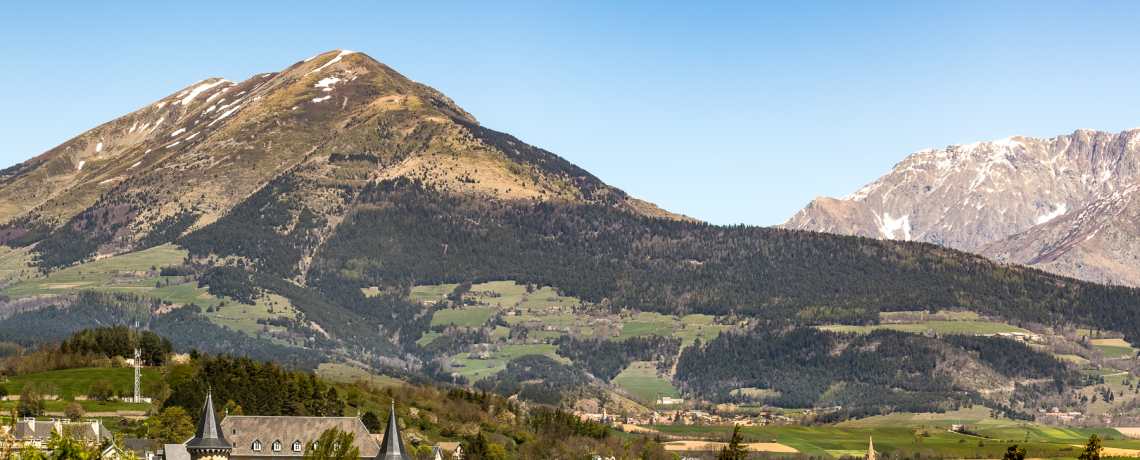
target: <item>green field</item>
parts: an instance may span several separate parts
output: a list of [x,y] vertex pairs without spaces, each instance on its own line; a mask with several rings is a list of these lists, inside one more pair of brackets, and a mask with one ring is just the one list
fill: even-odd
[[[88,394],[93,382],[98,379],[104,379],[111,383],[117,395],[121,390],[127,393],[133,392],[134,368],[84,368],[64,370],[10,377],[3,384],[7,387],[10,394],[20,394],[26,383],[32,382],[38,386],[47,381],[57,385],[57,393],[62,401],[48,401],[48,411],[63,410],[67,400]],[[143,410],[147,409],[148,404],[104,403],[93,401],[88,401],[82,403],[88,411]],[[162,375],[159,371],[145,367],[142,371],[141,386],[144,390],[148,385],[161,379]],[[57,409],[52,408],[59,405]]]
[[93,289],[103,291],[117,291],[132,290],[122,285],[101,286],[113,281],[128,281],[132,283],[145,280],[145,273],[152,267],[159,268],[181,262],[186,256],[188,252],[167,244],[142,251],[120,255],[86,263],[55,272],[48,276],[35,278],[4,289],[0,293],[15,299],[44,294],[67,294],[72,289]]
[[668,337],[682,338],[682,348],[692,345],[698,337],[705,341],[716,338],[726,326],[712,324],[713,317],[708,315],[688,315],[678,320],[671,316],[654,313],[643,312],[624,323],[620,334],[612,340],[621,341],[633,337],[641,337],[652,334]]
[[611,381],[613,383],[646,400],[647,404],[651,404],[658,399],[659,391],[663,396],[676,398],[680,397],[678,390],[666,380],[657,376],[656,368],[653,363],[637,361],[632,363]]
[[378,387],[401,386],[407,383],[398,379],[383,375],[373,374],[368,371],[342,363],[321,363],[316,372],[317,376],[323,379],[340,382],[349,383],[355,383],[358,379],[370,382],[373,385]]
[[857,326],[841,325],[819,326],[820,329],[842,332],[854,332],[864,334],[876,329],[891,329],[905,332],[920,333],[930,330],[940,333],[985,334],[1007,333],[1012,332],[1031,333],[1026,330],[1012,326],[999,323],[972,321],[927,321],[918,323],[906,324],[883,324],[872,326]]
[[438,310],[434,314],[431,325],[444,325],[453,324],[459,326],[480,327],[498,311],[494,308],[484,307],[468,307],[461,309]]
[[[1092,433],[1111,434],[1117,441],[1105,441],[1104,445],[1110,447],[1133,448],[1140,447],[1140,441],[1119,441],[1123,437],[1115,430],[1106,428],[1094,429],[1069,429],[1030,427],[1017,427],[982,433],[995,438],[984,440],[984,446],[979,445],[980,439],[929,426],[925,428],[884,427],[880,428],[853,428],[781,426],[777,427],[742,427],[742,433],[759,437],[774,436],[776,441],[810,455],[825,455],[837,458],[845,454],[856,455],[866,454],[869,439],[873,439],[874,447],[877,452],[905,451],[914,452],[929,450],[950,458],[1001,458],[1010,444],[1017,444],[1028,451],[1028,456],[1035,458],[1070,447],[1074,444],[1084,444]],[[660,426],[652,427],[662,432],[678,435],[730,431],[730,427]],[[923,430],[930,436],[916,436]],[[1058,453],[1063,457],[1068,457],[1068,451]],[[1071,456],[1075,457],[1079,450],[1073,450]]]
[[569,360],[557,356],[555,352],[557,347],[553,345],[539,344],[529,344],[527,345],[505,345],[500,352],[494,354],[492,359],[485,360],[481,359],[470,359],[467,352],[456,354],[451,358],[466,365],[463,367],[455,367],[453,371],[463,375],[473,382],[506,369],[506,363],[513,359],[523,355],[538,354],[549,356],[564,363],[569,363]]

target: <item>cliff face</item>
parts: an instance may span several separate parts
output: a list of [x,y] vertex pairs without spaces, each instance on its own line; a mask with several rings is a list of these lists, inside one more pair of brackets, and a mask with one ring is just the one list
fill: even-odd
[[[1081,212],[1086,216],[1080,228],[1125,214],[1092,215],[1119,208],[1128,195],[1121,193],[1140,177],[1140,128],[1116,134],[1085,130],[1047,140],[1016,136],[1000,141],[951,146],[943,150],[923,150],[910,155],[880,179],[841,199],[819,197],[779,227],[880,238],[921,241],[990,255],[1004,262],[1034,265],[1054,272],[1094,280],[1111,279],[1134,285],[1121,273],[1128,272],[1125,237],[1116,244],[1094,248],[1058,236],[1046,238],[1045,233],[1055,231]],[[1077,253],[1061,256],[1079,246]]]

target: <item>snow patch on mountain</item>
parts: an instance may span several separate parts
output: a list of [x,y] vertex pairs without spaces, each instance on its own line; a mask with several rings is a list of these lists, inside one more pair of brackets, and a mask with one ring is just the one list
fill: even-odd
[[341,60],[344,56],[355,53],[353,51],[343,50],[337,56],[325,64],[318,68],[304,75],[307,76],[310,74],[318,72],[322,70],[332,64]]
[[1039,216],[1037,223],[1042,224],[1047,222],[1061,215],[1065,214],[1067,203],[1062,203],[1056,206],[1058,207],[1052,213],[1045,215]]
[[197,87],[192,90],[185,98],[181,100],[181,104],[184,106],[190,102],[198,95],[203,92],[223,83],[228,82],[228,80],[223,79],[211,84],[204,84]]

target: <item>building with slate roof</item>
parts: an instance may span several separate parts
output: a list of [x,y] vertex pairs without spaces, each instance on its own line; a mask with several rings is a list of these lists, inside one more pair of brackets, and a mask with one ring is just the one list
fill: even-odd
[[303,457],[305,446],[317,441],[325,430],[333,428],[354,434],[354,445],[359,449],[360,459],[393,460],[411,460],[401,435],[393,406],[384,435],[378,444],[358,417],[299,417],[277,416],[229,416],[218,422],[212,396],[208,393],[198,429],[194,437],[182,444],[164,445],[163,460],[273,460]]
[[83,422],[73,422],[56,418],[49,421],[37,421],[33,418],[27,418],[17,423],[12,434],[17,441],[24,445],[30,445],[41,450],[45,450],[53,432],[57,431],[79,441],[92,444],[99,445],[105,440],[113,438],[109,430],[97,420],[90,420]]
[[245,459],[267,459],[299,458],[303,456],[305,444],[317,441],[325,430],[335,428],[347,432],[354,433],[354,445],[359,449],[360,457],[367,459],[376,458],[381,449],[369,434],[367,429],[360,419],[355,417],[301,417],[279,416],[241,416],[233,415],[225,418],[221,424],[223,433],[231,443],[232,449],[230,456],[232,460]]

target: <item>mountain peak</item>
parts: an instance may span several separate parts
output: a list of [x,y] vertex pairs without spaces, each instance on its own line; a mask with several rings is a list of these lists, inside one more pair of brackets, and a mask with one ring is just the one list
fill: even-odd
[[478,121],[442,93],[409,79],[363,53],[335,49],[294,64],[279,72],[259,74],[239,83],[223,78],[200,80],[134,112],[105,123],[0,174],[0,218],[8,226],[57,228],[90,213],[105,213],[114,206],[125,206],[131,210],[122,216],[121,231],[99,251],[113,253],[132,249],[174,216],[194,216],[191,229],[212,223],[275,179],[288,176],[313,185],[308,193],[334,186],[343,191],[330,196],[314,197],[326,218],[335,223],[351,205],[351,195],[381,180],[407,178],[444,192],[497,200],[554,200],[594,202],[623,207],[631,212],[659,217],[684,218],[628,196],[558,156],[501,133],[481,127]]

